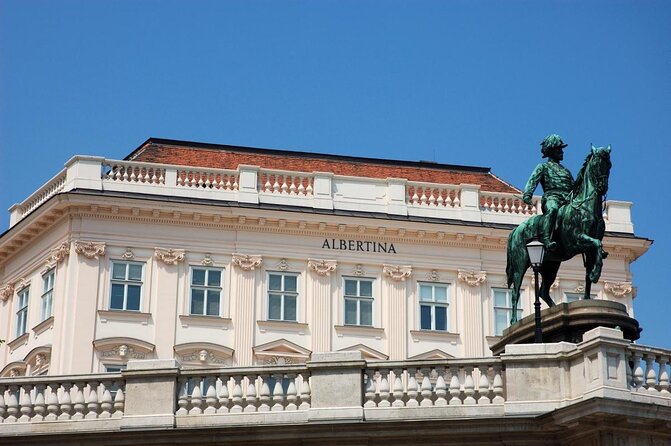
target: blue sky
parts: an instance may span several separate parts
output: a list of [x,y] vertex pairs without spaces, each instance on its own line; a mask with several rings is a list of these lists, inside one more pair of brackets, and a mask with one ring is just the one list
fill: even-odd
[[56,173],[74,153],[121,158],[150,136],[230,144],[492,167],[494,173],[521,188],[540,157],[537,144],[548,133],[559,132],[567,143],[565,163],[575,175],[591,144],[613,146],[609,198],[634,202],[633,215],[636,234],[656,240],[650,251],[631,266],[639,292],[635,302],[636,315],[644,329],[640,343],[671,347],[668,323],[671,305],[666,278],[670,267],[669,205],[671,149],[671,1],[353,1],[349,0],[269,1],[66,1],[0,0],[0,207],[5,209],[24,198]]

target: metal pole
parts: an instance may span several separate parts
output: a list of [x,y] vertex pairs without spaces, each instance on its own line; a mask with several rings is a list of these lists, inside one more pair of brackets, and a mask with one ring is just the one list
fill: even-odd
[[534,304],[535,316],[535,343],[542,343],[541,314],[541,306],[539,298],[539,274],[538,267],[534,265],[533,269],[535,278],[535,300]]

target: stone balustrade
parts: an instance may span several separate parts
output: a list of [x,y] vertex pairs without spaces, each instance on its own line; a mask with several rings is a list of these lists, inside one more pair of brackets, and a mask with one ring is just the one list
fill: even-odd
[[671,397],[669,378],[669,369],[671,358],[671,350],[668,350],[645,346],[633,345],[628,348],[627,355],[627,381],[629,388],[637,392],[644,392],[650,395],[656,395],[660,396]]
[[[14,225],[51,197],[59,193],[79,189],[162,195],[257,204],[264,203],[338,210],[376,212],[398,215],[492,223],[518,224],[533,215],[540,213],[540,197],[533,197],[533,206],[528,206],[515,194],[481,191],[480,186],[467,184],[450,185],[416,182],[395,178],[380,179],[338,175],[322,172],[298,172],[264,169],[254,166],[240,165],[237,170],[230,170],[112,160],[97,157],[77,156],[67,162],[65,169],[21,203],[10,207],[10,226]],[[633,233],[630,208],[632,203],[608,200],[603,207],[607,230],[619,232]]]

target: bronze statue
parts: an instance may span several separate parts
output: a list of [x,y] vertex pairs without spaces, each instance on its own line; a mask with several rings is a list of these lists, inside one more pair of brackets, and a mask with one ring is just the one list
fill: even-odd
[[541,203],[543,215],[540,224],[541,231],[540,240],[548,251],[554,251],[558,245],[552,238],[556,218],[559,208],[566,203],[573,188],[574,180],[569,170],[559,163],[563,158],[563,149],[567,146],[557,134],[553,134],[546,137],[541,143],[541,152],[544,158],[549,158],[547,162],[540,164],[535,168],[525,186],[523,197],[523,201],[532,206],[532,196],[537,186],[540,182],[544,192]]
[[[531,217],[512,231],[508,239],[507,262],[506,270],[508,287],[513,286],[511,324],[517,322],[517,309],[521,285],[524,275],[530,264],[526,246],[531,240],[538,239],[551,249],[546,254],[540,269],[542,280],[540,288],[540,296],[550,307],[555,305],[548,292],[556,277],[561,263],[578,254],[582,254],[586,270],[584,299],[589,299],[591,284],[597,282],[601,273],[603,259],[608,255],[601,246],[606,226],[602,214],[603,198],[608,188],[608,181],[611,165],[610,156],[611,146],[598,148],[592,147],[574,183],[570,174],[559,162],[563,157],[562,149],[566,146],[557,135],[549,135],[542,144],[543,154],[551,159],[537,167],[531,177],[525,190],[525,202],[528,194],[532,194],[539,180],[545,191],[542,207],[549,213]],[[564,189],[570,180],[572,184],[568,191]],[[551,212],[555,214],[551,217],[547,217]]]

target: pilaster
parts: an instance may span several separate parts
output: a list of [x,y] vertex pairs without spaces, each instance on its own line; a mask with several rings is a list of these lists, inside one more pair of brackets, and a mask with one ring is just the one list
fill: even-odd
[[458,331],[463,334],[462,338],[464,345],[464,357],[481,357],[485,356],[484,345],[484,336],[482,306],[483,292],[482,288],[486,280],[486,271],[481,271],[477,272],[460,270],[458,273],[458,294],[461,298],[459,303],[462,307],[460,311],[463,318]]
[[311,259],[308,261],[309,279],[311,286],[311,293],[306,297],[311,299],[311,305],[312,313],[310,317],[310,322],[312,329],[312,352],[327,352],[331,350],[331,333],[332,329],[331,294],[332,279],[331,272],[335,271],[337,262],[328,260],[315,260]]
[[407,291],[406,280],[411,274],[412,268],[409,266],[403,266],[383,265],[383,274],[386,291],[383,296],[383,300],[382,304],[385,308],[388,325],[387,336],[389,359],[394,360],[405,360],[407,356],[408,329],[407,324]]
[[237,366],[250,366],[253,362],[253,355],[252,348],[254,344],[255,310],[255,281],[257,273],[256,269],[261,266],[262,261],[260,256],[250,256],[238,254],[233,254],[233,261],[234,268],[233,272],[234,280],[233,307],[233,317],[235,333],[234,340],[234,361]]

